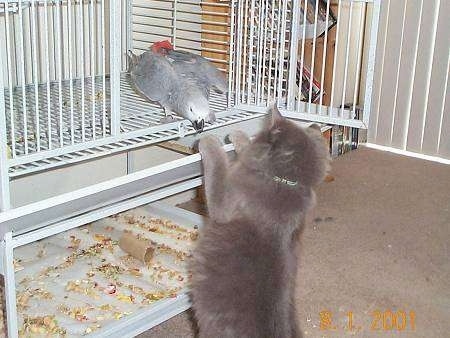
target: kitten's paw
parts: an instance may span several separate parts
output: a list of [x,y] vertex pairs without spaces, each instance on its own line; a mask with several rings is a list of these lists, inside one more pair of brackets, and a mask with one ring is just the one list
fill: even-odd
[[250,138],[242,131],[238,130],[234,130],[228,135],[228,139],[235,147],[235,151],[238,153],[245,147],[250,143]]
[[221,141],[215,136],[213,135],[207,135],[200,139],[198,146],[198,149],[201,154],[204,154],[210,151],[214,151],[214,149],[221,149],[222,145]]
[[250,139],[249,138],[243,131],[239,130],[234,130],[228,135],[228,139],[234,144],[242,144],[249,143]]

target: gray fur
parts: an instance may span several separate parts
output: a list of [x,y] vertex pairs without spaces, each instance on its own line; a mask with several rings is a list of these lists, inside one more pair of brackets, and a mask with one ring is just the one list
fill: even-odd
[[[205,190],[210,220],[202,231],[192,262],[192,299],[201,337],[248,338],[270,338],[301,337],[294,301],[297,264],[296,247],[304,225],[305,214],[315,203],[313,188],[323,180],[329,165],[328,151],[321,133],[314,128],[305,129],[282,117],[276,108],[272,108],[272,118],[264,129],[251,141],[241,132],[235,132],[230,137],[235,146],[237,159],[230,162],[218,139],[210,135],[200,140],[199,147],[203,159],[205,179]],[[274,176],[283,177],[299,184],[292,186],[273,180]]]
[[215,120],[215,116],[209,109],[208,97],[205,93],[205,87],[200,86],[199,82],[178,72],[177,70],[166,56],[156,53],[149,50],[138,56],[129,51],[131,81],[135,90],[149,100],[158,103],[167,111],[173,112],[191,121],[195,127],[200,126],[202,130],[205,122],[211,122]]

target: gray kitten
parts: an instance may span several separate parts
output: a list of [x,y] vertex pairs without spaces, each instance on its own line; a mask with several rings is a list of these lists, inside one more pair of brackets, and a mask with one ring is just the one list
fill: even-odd
[[321,133],[315,128],[301,128],[283,117],[276,108],[271,108],[271,119],[264,128],[252,141],[243,133],[236,132],[229,136],[236,149],[237,159],[231,163],[216,137],[208,136],[199,141],[199,149],[203,158],[205,178],[205,189],[210,221],[203,229],[191,263],[193,308],[198,322],[200,337],[267,338],[301,337],[294,302],[297,261],[296,251],[298,239],[302,231],[306,212],[316,203],[313,188],[323,180],[329,166],[328,151]]

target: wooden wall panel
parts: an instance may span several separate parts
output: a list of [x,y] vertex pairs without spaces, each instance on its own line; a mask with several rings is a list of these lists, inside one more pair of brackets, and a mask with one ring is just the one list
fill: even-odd
[[[202,56],[218,60],[222,60],[228,62],[229,57],[228,53],[229,47],[229,28],[219,23],[228,23],[230,19],[230,8],[227,2],[216,0],[209,0],[207,4],[201,4],[202,12],[202,21],[206,21],[208,23],[202,23],[202,35],[201,33],[202,40],[213,40],[219,42],[226,42],[226,44],[221,44],[209,42],[202,42],[202,48],[205,48],[219,50],[218,52],[202,51]],[[226,69],[228,72],[228,66],[221,62],[214,62],[215,66],[220,69]],[[209,14],[213,12],[218,14]],[[219,24],[215,24],[216,21]]]

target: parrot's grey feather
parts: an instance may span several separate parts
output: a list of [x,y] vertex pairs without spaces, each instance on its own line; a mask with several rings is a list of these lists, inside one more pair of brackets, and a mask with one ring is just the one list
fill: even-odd
[[[140,92],[149,99],[153,101],[160,102],[167,101],[168,97],[173,90],[173,84],[177,81],[177,77],[172,67],[167,62],[163,56],[151,53],[143,53],[131,74],[132,81]],[[164,74],[164,76],[157,76],[157,74]]]
[[195,63],[199,62],[199,56],[195,54],[186,51],[180,50],[168,50],[168,58],[169,58],[171,62],[176,62]]
[[169,50],[166,57],[170,60],[176,70],[176,71],[197,82],[199,86],[203,86],[208,92],[212,89],[220,93],[227,93],[228,89],[227,80],[224,74],[220,71],[209,61],[204,57],[186,51],[174,50]]

